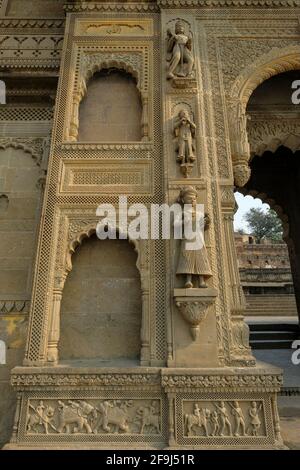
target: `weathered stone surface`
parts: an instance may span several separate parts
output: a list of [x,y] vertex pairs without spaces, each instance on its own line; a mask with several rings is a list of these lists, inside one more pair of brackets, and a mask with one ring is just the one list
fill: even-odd
[[[276,400],[282,374],[266,365],[255,365],[248,342],[248,330],[242,319],[245,308],[233,239],[234,187],[246,184],[251,174],[249,163],[253,149],[264,149],[264,142],[292,143],[292,152],[298,150],[296,126],[290,120],[283,133],[281,125],[247,127],[247,102],[256,88],[274,75],[300,69],[298,0],[277,2],[273,0],[250,0],[246,2],[218,1],[206,8],[203,3],[167,0],[139,4],[85,1],[66,2],[66,11],[73,13],[64,27],[63,1],[1,1],[2,54],[1,66],[9,69],[8,94],[12,102],[1,109],[0,172],[0,292],[0,338],[6,342],[8,363],[1,366],[1,439],[11,438],[10,448],[34,447],[85,448],[121,447],[128,448],[277,448],[282,446]],[[183,185],[195,187],[195,202],[203,203],[211,221],[204,238],[207,270],[195,266],[178,274],[199,276],[199,289],[214,289],[214,300],[202,317],[198,333],[191,335],[186,317],[193,320],[195,311],[183,317],[174,300],[174,289],[182,287],[182,279],[175,278],[181,243],[163,240],[99,241],[93,237],[98,221],[96,210],[100,203],[116,204],[119,195],[128,195],[129,203],[158,204],[175,202]],[[174,138],[174,118],[182,109],[194,125],[194,135],[185,127],[180,140]],[[12,372],[12,386],[18,394],[13,435],[11,410],[15,402],[8,384],[9,371],[24,358],[24,366]],[[182,173],[176,162],[177,143],[193,168]],[[279,110],[267,95],[263,103],[258,96],[254,106],[272,106],[274,116]],[[290,251],[294,257],[294,279],[299,281],[297,251],[290,242]],[[289,194],[294,230],[297,225],[297,204]],[[26,353],[24,353],[25,320],[31,299]],[[51,109],[56,97],[56,112],[50,127]],[[179,303],[186,305],[190,296],[185,292]],[[190,290],[194,288],[193,278],[185,280]],[[52,146],[46,131],[52,126]],[[34,79],[32,87],[26,81],[29,76]],[[60,63],[63,38],[65,46]]]

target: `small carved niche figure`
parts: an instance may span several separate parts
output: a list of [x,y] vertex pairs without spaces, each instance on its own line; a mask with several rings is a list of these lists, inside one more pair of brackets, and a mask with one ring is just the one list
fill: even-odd
[[249,410],[248,411],[249,414],[251,419],[250,418],[251,428],[251,434],[254,436],[258,436],[260,427],[261,427],[261,421],[259,415],[260,412],[262,408],[262,404],[261,403],[258,407],[257,402],[253,401]]
[[175,33],[174,35],[170,29],[167,30],[167,42],[168,40],[167,49],[167,54],[168,52],[167,60],[169,63],[168,70],[167,79],[171,79],[177,77],[190,77],[192,73],[194,63],[194,59],[191,51],[192,49],[192,38],[190,34],[188,36],[185,32],[185,26],[181,21],[177,21],[175,25]]
[[186,178],[189,174],[191,169],[196,158],[194,151],[193,139],[195,135],[196,126],[190,117],[188,112],[185,110],[180,110],[177,117],[174,128],[174,133],[177,140],[177,149],[178,153],[177,158],[177,162],[179,162],[181,166],[181,170]]
[[[199,214],[196,214],[197,208],[197,192],[195,188],[191,186],[187,186],[180,191],[178,202],[183,206],[182,219],[174,221],[183,225],[186,220],[191,221],[191,226],[195,236],[194,240],[185,238],[185,231],[183,230],[179,260],[176,274],[180,275],[184,274],[186,278],[185,288],[194,288],[193,276],[198,278],[198,284],[200,288],[207,288],[206,279],[210,278],[212,275],[207,252],[205,245],[204,232],[209,226],[210,220],[208,214],[203,215]],[[200,242],[201,249],[188,249],[190,243],[196,240]],[[186,205],[190,205],[187,209]]]

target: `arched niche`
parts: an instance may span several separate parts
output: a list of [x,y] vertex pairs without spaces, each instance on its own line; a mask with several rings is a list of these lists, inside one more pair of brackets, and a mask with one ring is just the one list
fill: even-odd
[[94,233],[88,238],[84,238],[72,257],[72,270],[69,274],[65,283],[62,298],[60,314],[60,327],[59,356],[61,362],[80,361],[91,361],[96,365],[114,364],[120,366],[139,362],[141,348],[142,302],[140,275],[136,265],[137,255],[132,245],[126,240],[99,240]]
[[130,73],[122,69],[112,68],[97,71],[90,79],[87,85],[87,90],[80,104],[79,111],[79,119],[78,142],[129,142],[142,140],[142,121],[143,109],[140,91],[138,90],[136,78]]
[[25,145],[6,139],[0,142],[0,266],[0,295],[28,299],[30,295],[32,270],[32,264],[34,256],[36,233],[40,215],[40,202],[41,192],[37,184],[41,175],[41,172],[38,161],[39,156],[37,152]]

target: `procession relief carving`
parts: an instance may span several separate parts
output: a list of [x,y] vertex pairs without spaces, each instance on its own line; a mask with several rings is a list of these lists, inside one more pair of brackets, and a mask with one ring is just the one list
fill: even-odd
[[161,435],[161,403],[159,399],[154,400],[132,399],[81,400],[59,399],[61,400],[47,399],[42,400],[30,400],[28,404],[28,410],[26,420],[26,435],[45,434],[65,434],[69,435],[80,434],[117,434],[121,435],[128,434],[143,435],[147,436]]
[[89,79],[96,73],[104,69],[108,69],[112,68],[127,72],[135,78],[137,84],[137,88],[140,94],[142,106],[141,131],[141,142],[145,142],[151,140],[152,126],[150,117],[151,111],[149,104],[150,100],[149,88],[150,66],[149,62],[150,48],[150,44],[145,45],[127,46],[113,44],[110,46],[99,46],[95,51],[95,47],[78,48],[76,66],[75,80],[72,93],[69,98],[71,102],[70,105],[71,108],[69,121],[64,140],[68,142],[77,142],[78,138],[79,124],[79,110],[80,104],[87,91],[88,83]]
[[236,401],[222,400],[213,402],[205,401],[199,401],[192,404],[192,413],[185,412],[188,407],[185,401],[183,403],[183,411],[184,435],[188,437],[200,437],[215,438],[219,437],[234,438],[257,437],[266,435],[264,416],[263,401]]
[[193,42],[192,35],[189,24],[185,21],[177,19],[173,25],[174,21],[169,22],[169,26],[167,30],[166,46],[167,54],[167,78],[171,83],[174,88],[192,88],[196,86],[194,70],[194,65]]

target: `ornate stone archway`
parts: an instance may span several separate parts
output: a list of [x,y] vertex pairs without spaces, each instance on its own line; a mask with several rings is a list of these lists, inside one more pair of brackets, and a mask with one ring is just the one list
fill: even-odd
[[148,104],[149,100],[148,73],[144,68],[148,66],[147,51],[140,47],[136,49],[131,47],[125,48],[112,47],[114,48],[102,48],[102,52],[93,53],[93,50],[79,50],[74,82],[74,86],[71,99],[71,108],[72,108],[70,121],[65,136],[65,141],[77,142],[79,126],[79,106],[87,91],[88,81],[95,73],[105,69],[115,68],[120,71],[124,71],[130,74],[137,81],[137,88],[141,96],[142,110],[141,128],[142,132],[142,141],[149,141],[149,122],[150,120]]
[[[96,233],[96,229],[97,221],[89,222],[83,221],[78,223],[76,232],[71,233],[71,224],[69,224],[63,244],[57,252],[54,274],[52,296],[49,307],[48,339],[46,347],[47,351],[47,361],[53,364],[57,363],[59,358],[58,351],[58,343],[60,335],[60,318],[61,302],[65,283],[68,275],[72,269],[72,256],[76,250],[82,243],[84,239],[89,238]],[[148,240],[135,240],[128,238],[129,243],[133,246],[134,250],[137,254],[136,266],[140,274],[142,297],[141,346],[140,361],[142,366],[149,364],[150,356],[150,303],[149,294],[150,290],[149,263],[149,251]],[[120,234],[120,229],[116,229]]]
[[242,187],[246,184],[250,177],[249,163],[251,152],[247,130],[247,123],[246,108],[250,97],[256,88],[267,79],[284,72],[300,69],[300,46],[293,45],[281,49],[277,48],[262,56],[242,71],[235,81],[231,89],[228,99],[231,151],[234,177],[236,186]]

